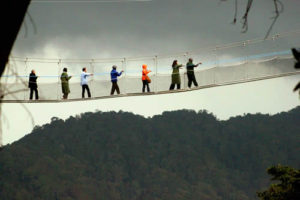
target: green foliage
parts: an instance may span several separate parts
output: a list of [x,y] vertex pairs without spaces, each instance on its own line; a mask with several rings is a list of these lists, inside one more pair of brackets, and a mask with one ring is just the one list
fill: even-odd
[[272,184],[268,190],[261,192],[256,193],[261,200],[296,200],[300,199],[300,171],[286,166],[277,165],[272,167],[268,168],[267,173],[274,177],[271,180],[280,182],[276,184]]
[[87,113],[64,120],[53,118],[50,123],[34,129],[31,134],[12,144],[4,147],[0,154],[0,200],[23,199],[60,199],[139,200],[167,200],[171,199],[194,200],[249,200],[256,199],[255,193],[268,185],[268,178],[264,171],[268,167],[279,163],[299,168],[299,161],[300,107],[288,112],[272,116],[259,114],[240,116],[224,121],[220,121],[206,111],[198,112],[184,110],[171,112],[165,112],[161,115],[148,118],[124,112],[92,113]]

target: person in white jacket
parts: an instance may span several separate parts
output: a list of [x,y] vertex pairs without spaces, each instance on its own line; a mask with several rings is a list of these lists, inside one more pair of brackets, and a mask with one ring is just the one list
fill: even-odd
[[90,99],[91,95],[90,90],[88,84],[88,77],[94,75],[90,73],[87,73],[87,72],[86,68],[84,68],[82,69],[81,78],[82,94],[82,98],[86,98],[84,97],[85,95],[85,90],[87,90],[88,96]]

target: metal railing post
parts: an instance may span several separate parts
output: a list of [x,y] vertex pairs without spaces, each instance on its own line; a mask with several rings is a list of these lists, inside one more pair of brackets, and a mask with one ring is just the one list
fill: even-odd
[[[184,70],[184,80],[183,89],[187,89],[187,83],[186,85],[187,80],[186,82],[187,74],[187,69],[185,63],[183,63],[183,67],[184,65],[186,70]],[[186,61],[190,58],[188,58],[189,52],[186,52],[184,56],[185,58],[185,62],[188,62]]]
[[154,92],[156,93],[157,92],[158,84],[158,65],[157,54],[154,58],[155,70],[155,83]]
[[91,72],[93,75],[92,77],[91,75],[91,91],[92,95],[94,95],[95,89],[94,76],[95,76],[94,71],[95,73],[94,69],[94,65],[93,64],[94,60],[92,58],[91,61],[89,64],[90,64]]
[[[25,64],[24,75],[25,79],[26,78],[27,72],[27,68],[28,68],[27,64],[28,58],[26,58],[25,60]],[[26,100],[26,95],[27,91],[25,89],[24,91],[24,100]],[[28,79],[27,81],[29,81]],[[28,78],[29,80],[29,77]]]
[[216,84],[216,72],[219,65],[219,63],[217,59],[217,47],[218,49],[217,45],[214,50],[213,48],[213,53],[215,61],[215,65],[214,69],[213,73],[214,71],[213,76],[213,80],[214,78],[213,83]]
[[127,77],[127,59],[125,58],[123,58],[122,65],[124,66],[122,66],[124,70],[124,94],[127,94],[127,83],[126,85]]
[[61,59],[59,59],[58,64],[58,70],[57,85],[57,100],[59,100],[59,92],[60,78],[60,73],[61,69],[60,71],[61,67]]
[[247,50],[248,45],[247,41],[243,43],[244,50],[246,53],[244,54],[245,56],[244,55],[245,59],[244,74],[244,80],[247,80],[248,79],[247,70],[248,60],[249,58],[247,57],[249,57],[247,53]]

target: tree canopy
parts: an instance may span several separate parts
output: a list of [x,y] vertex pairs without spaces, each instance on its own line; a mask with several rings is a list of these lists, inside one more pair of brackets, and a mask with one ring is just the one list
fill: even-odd
[[280,183],[272,184],[268,190],[262,192],[258,192],[258,196],[262,200],[295,200],[300,199],[300,171],[287,166],[276,165],[278,166],[273,166],[267,169],[268,174],[272,176],[272,181],[276,181]]
[[196,112],[187,110],[168,112],[149,118],[125,112],[105,112],[87,113],[64,120],[53,117],[51,123],[35,128],[32,132],[20,140],[10,145],[6,145],[0,153],[0,197],[5,200],[18,199],[66,199],[155,200],[184,199],[193,200],[222,200],[251,200],[257,199],[256,192],[265,189],[269,182],[264,170],[270,166],[280,164],[299,168],[300,164],[299,160],[300,106],[290,111],[274,115],[251,114],[235,117],[225,121],[221,121],[205,111]]

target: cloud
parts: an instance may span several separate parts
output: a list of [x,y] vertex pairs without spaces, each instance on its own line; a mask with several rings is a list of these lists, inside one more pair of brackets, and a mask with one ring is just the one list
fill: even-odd
[[[208,46],[259,37],[264,37],[267,25],[271,22],[270,18],[273,10],[272,3],[265,1],[254,4],[249,17],[249,32],[245,34],[240,33],[240,26],[234,26],[230,24],[233,16],[233,4],[228,2],[218,5],[218,1],[204,0],[200,1],[196,0],[155,0],[150,2],[124,3],[33,3],[29,6],[29,11],[34,19],[38,31],[35,36],[31,27],[27,38],[24,38],[24,26],[19,35],[13,50],[14,54],[19,55],[38,55],[48,57],[42,49],[50,45],[54,46],[58,52],[68,52],[67,54],[73,57],[96,57],[109,56],[118,57],[146,55],[151,55],[163,53],[179,52],[193,49],[197,49]],[[280,17],[273,31],[281,32],[293,29],[299,17],[298,7],[292,5],[300,3],[288,1],[285,2],[286,11]],[[242,11],[244,7],[242,3],[240,10]]]

